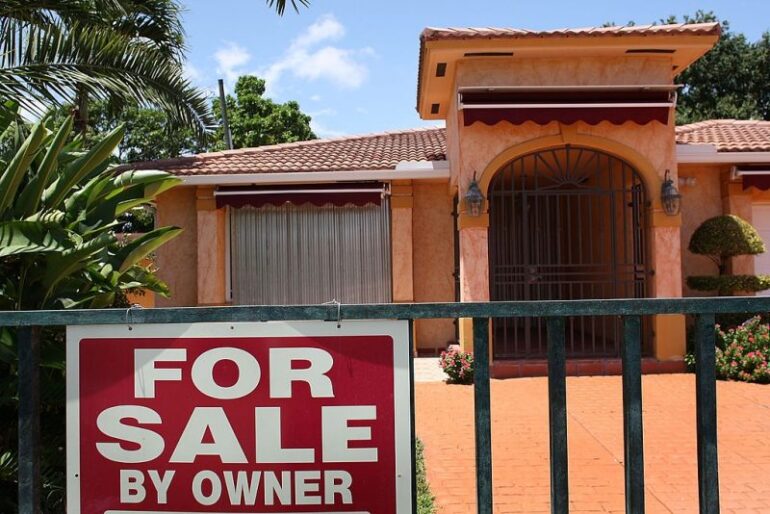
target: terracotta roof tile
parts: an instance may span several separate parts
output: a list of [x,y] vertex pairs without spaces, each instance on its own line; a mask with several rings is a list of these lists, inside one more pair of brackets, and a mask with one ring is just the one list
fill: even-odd
[[455,39],[459,40],[472,39],[510,39],[580,37],[597,37],[661,35],[718,35],[720,31],[719,23],[709,23],[691,24],[682,23],[678,24],[596,27],[555,29],[551,30],[535,30],[511,28],[425,28],[421,36],[421,41],[446,40]]
[[[381,170],[394,169],[400,161],[445,161],[447,152],[446,131],[442,128],[428,128],[285,144],[210,153],[173,159],[132,164],[122,168],[163,169],[179,176],[261,173],[366,170]],[[712,120],[676,127],[676,140],[678,144],[712,144],[720,151],[770,151],[770,121]]]
[[724,119],[726,120],[710,120],[677,127],[676,132],[677,144],[711,144],[716,147],[717,151],[728,152],[755,151],[770,151],[770,121],[740,120]]
[[316,140],[201,154],[180,158],[132,164],[124,167],[138,169],[162,169],[177,175],[202,175],[293,172],[380,170],[394,169],[400,161],[446,161],[446,138],[444,128],[425,128],[358,136]]

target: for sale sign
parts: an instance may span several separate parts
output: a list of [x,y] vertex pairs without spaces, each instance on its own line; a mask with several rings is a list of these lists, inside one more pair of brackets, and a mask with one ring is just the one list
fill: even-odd
[[346,321],[339,328],[336,323],[314,322],[225,323],[69,327],[67,337],[67,424],[68,512],[75,514],[202,513],[405,513],[412,510],[409,338],[405,321]]

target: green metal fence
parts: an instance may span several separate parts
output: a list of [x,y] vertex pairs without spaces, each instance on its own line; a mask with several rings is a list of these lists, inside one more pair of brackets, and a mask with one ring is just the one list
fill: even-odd
[[551,511],[558,514],[567,513],[569,506],[567,440],[565,318],[573,316],[619,316],[623,317],[624,339],[622,351],[622,369],[626,513],[645,513],[642,401],[641,388],[641,316],[667,314],[693,314],[695,322],[697,438],[699,501],[701,514],[719,513],[716,401],[715,338],[715,314],[770,312],[770,297],[739,297],[731,298],[644,299],[521,302],[387,304],[374,305],[258,306],[188,308],[33,311],[0,311],[0,326],[19,327],[19,513],[36,514],[40,508],[40,416],[39,394],[40,326],[70,325],[312,320],[473,318],[476,369],[474,389],[478,514],[491,514],[493,508],[489,357],[489,318],[520,317],[543,317],[547,325],[551,487]]

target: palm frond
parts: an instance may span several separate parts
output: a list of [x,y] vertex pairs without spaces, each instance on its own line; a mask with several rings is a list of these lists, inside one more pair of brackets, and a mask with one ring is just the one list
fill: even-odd
[[0,18],[0,97],[12,99],[28,110],[39,113],[42,104],[66,105],[72,103],[79,89],[100,100],[116,99],[166,111],[172,124],[191,126],[202,140],[213,122],[206,96],[185,79],[179,62],[169,58],[150,43],[132,38],[106,28],[75,24],[71,26],[59,21],[43,26],[30,25],[11,18]]
[[[279,16],[283,16],[284,13],[287,6],[287,0],[266,0],[267,5],[272,8],[274,8]],[[295,12],[299,13],[299,6],[308,7],[310,4],[310,0],[289,0],[291,6]]]

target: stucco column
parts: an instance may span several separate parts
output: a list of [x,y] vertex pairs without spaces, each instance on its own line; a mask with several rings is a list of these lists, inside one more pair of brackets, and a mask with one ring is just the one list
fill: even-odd
[[[485,302],[490,300],[489,279],[488,238],[489,216],[485,213],[478,217],[471,217],[462,212],[458,219],[459,237],[460,271],[460,302]],[[461,318],[459,328],[460,344],[464,351],[473,351],[473,324],[471,318]],[[490,336],[490,354],[492,346],[492,341]]]
[[[650,245],[652,265],[654,272],[651,282],[652,289],[651,296],[661,298],[673,298],[682,296],[681,238],[680,232],[681,224],[681,215],[673,216],[667,216],[662,210],[653,210],[652,215],[652,221],[650,229]],[[653,317],[654,345],[654,357],[661,360],[681,359],[686,352],[686,331],[684,315],[676,314],[669,315],[657,315]]]
[[413,272],[413,222],[412,218],[413,198],[411,181],[396,181],[391,186],[391,237],[393,302],[414,302]]
[[214,197],[214,187],[198,186],[196,193],[197,239],[197,305],[222,305],[226,303],[226,267],[225,263],[226,249],[226,222],[224,209],[217,209]]
[[[726,214],[733,214],[743,219],[749,223],[753,224],[752,207],[752,197],[749,191],[744,190],[742,183],[730,181],[729,172],[723,174],[721,187],[722,195],[723,212]],[[728,273],[738,275],[749,275],[754,274],[754,268],[755,258],[751,255],[742,255],[731,258],[728,267]]]

